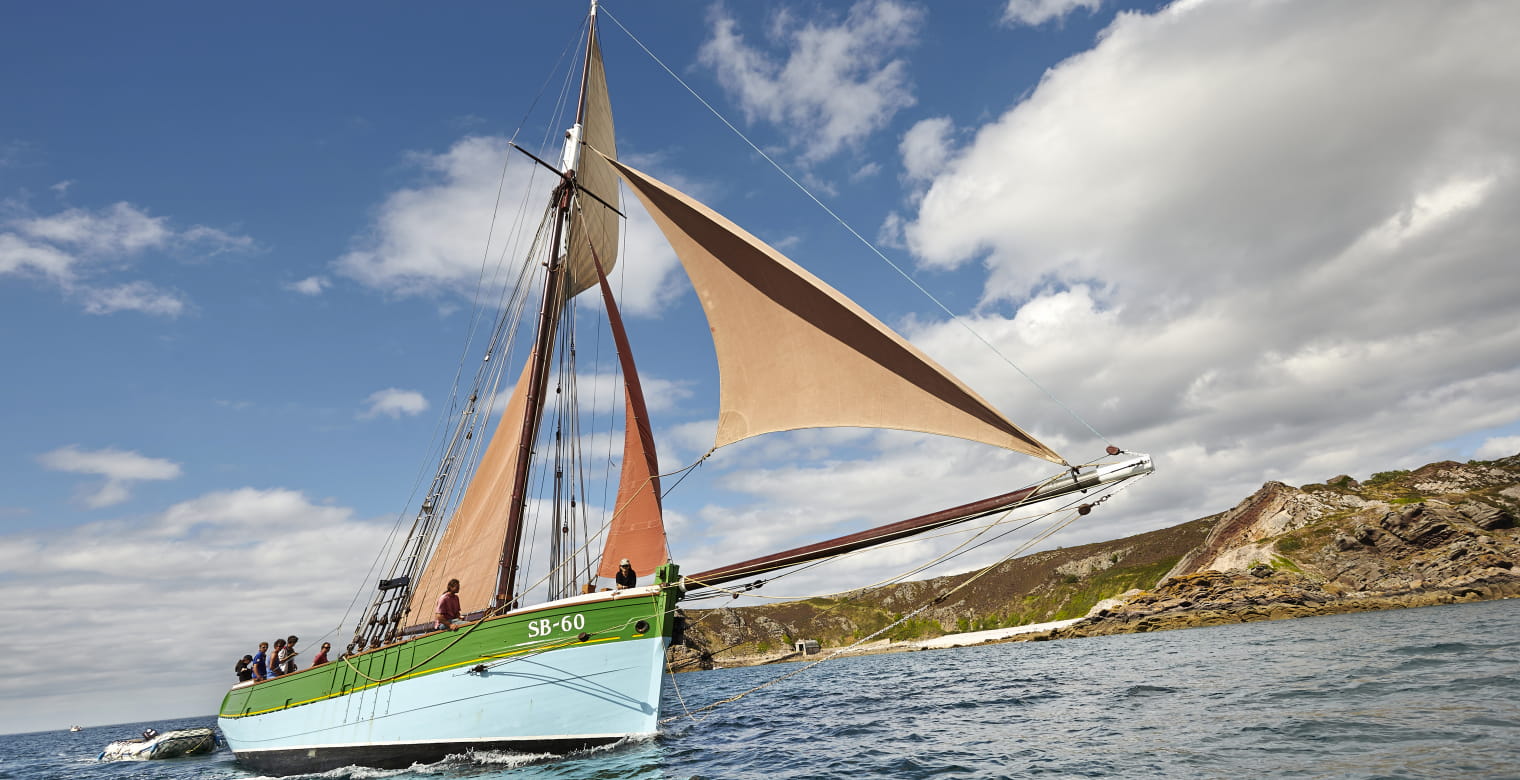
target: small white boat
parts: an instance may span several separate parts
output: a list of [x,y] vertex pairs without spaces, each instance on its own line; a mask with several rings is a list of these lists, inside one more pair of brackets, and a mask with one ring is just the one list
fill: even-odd
[[109,743],[97,758],[103,761],[161,759],[210,753],[218,747],[219,739],[213,729],[202,727],[159,733],[152,729],[146,730],[142,737]]
[[79,725],[72,725],[69,730],[71,732],[79,732],[83,730],[83,727]]

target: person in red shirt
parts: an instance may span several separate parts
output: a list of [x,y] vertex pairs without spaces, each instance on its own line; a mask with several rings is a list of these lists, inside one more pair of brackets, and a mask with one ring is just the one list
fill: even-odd
[[460,603],[457,595],[460,589],[459,579],[451,579],[447,584],[446,591],[439,596],[435,612],[435,630],[447,629],[452,630],[454,621],[460,618]]
[[329,662],[328,653],[330,649],[330,643],[324,642],[321,646],[319,653],[313,658],[312,666],[315,667]]

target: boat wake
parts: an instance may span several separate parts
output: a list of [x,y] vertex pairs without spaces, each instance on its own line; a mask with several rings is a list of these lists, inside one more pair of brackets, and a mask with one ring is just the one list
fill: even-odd
[[279,776],[261,776],[255,780],[290,780],[294,778],[321,778],[331,780],[363,780],[415,776],[454,776],[464,774],[474,775],[480,769],[508,770],[562,761],[571,762],[579,758],[618,752],[629,748],[655,742],[655,735],[641,735],[623,739],[613,743],[562,754],[546,753],[528,753],[483,750],[451,755],[432,763],[419,763],[401,769],[383,769],[353,765],[333,769],[319,773]]

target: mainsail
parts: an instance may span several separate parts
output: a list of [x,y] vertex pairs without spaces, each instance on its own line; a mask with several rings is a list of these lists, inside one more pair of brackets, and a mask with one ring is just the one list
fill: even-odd
[[[524,422],[528,417],[542,414],[542,392],[531,389],[532,361],[530,357],[470,483],[413,590],[410,620],[415,623],[431,618],[432,600],[442,593],[449,579],[461,580],[460,602],[466,614],[496,605],[504,559],[503,548],[515,545],[506,527],[508,515],[521,512],[522,495],[514,497],[514,484],[527,465],[522,456],[531,450],[531,441],[525,447],[524,434],[537,428]],[[574,207],[567,207],[568,227],[558,291],[548,289],[551,329],[556,327],[561,303],[597,284],[599,262],[608,269],[617,261],[619,216],[607,203],[616,203],[617,177],[609,162],[601,156],[578,154],[584,144],[591,144],[615,156],[614,124],[596,28],[593,24],[589,30],[578,119],[566,144],[563,166],[574,171],[578,187],[599,197],[575,197]],[[663,528],[661,524],[659,545],[663,564]],[[634,511],[624,524],[644,515]],[[537,358],[546,364],[548,353]]]
[[495,431],[459,504],[414,588],[410,616],[413,623],[432,619],[433,600],[443,593],[448,580],[456,578],[461,581],[460,602],[465,613],[481,610],[491,605],[500,565],[504,519],[519,455],[521,422],[527,408],[526,401],[530,365],[525,364]]

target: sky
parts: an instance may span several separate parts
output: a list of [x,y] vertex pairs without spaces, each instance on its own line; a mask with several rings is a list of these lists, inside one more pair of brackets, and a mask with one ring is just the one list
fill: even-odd
[[[1226,510],[1270,479],[1297,485],[1445,460],[1491,459],[1520,452],[1520,177],[1520,53],[1507,38],[1520,22],[1515,3],[1031,0],[730,3],[605,1],[602,34],[622,159],[693,193],[865,306],[1066,457],[1088,461],[1108,443],[1155,456],[1158,471],[1045,543],[1067,546],[1154,530]],[[0,733],[209,714],[216,710],[237,658],[278,635],[345,642],[377,556],[415,495],[463,361],[481,267],[511,230],[491,225],[497,202],[544,195],[506,139],[543,151],[564,130],[554,110],[582,18],[573,3],[436,6],[343,3],[238,7],[155,0],[131,4],[46,3],[11,7],[0,30],[0,526],[0,621],[15,628],[0,639]],[[1049,473],[1047,465],[977,445],[895,432],[831,430],[763,437],[720,450],[666,499],[673,555],[690,572],[1010,490]],[[698,304],[650,220],[632,205],[617,277],[666,470],[689,465],[712,444],[716,375]],[[894,575],[953,543],[941,538],[856,557],[766,588],[778,597],[838,592]],[[969,570],[1011,552],[991,545],[931,573]],[[585,369],[592,384],[611,375],[604,347]]]

